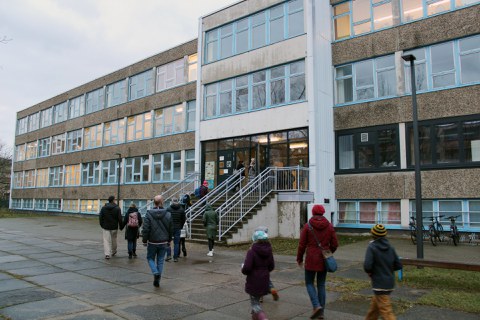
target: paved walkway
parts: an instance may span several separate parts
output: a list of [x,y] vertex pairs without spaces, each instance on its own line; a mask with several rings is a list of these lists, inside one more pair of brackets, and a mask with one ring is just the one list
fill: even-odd
[[[195,244],[187,244],[188,256],[177,263],[170,262],[166,264],[159,289],[153,287],[151,274],[145,259],[146,251],[142,245],[137,249],[138,258],[129,260],[126,251],[126,242],[123,238],[123,232],[119,234],[119,254],[108,261],[104,259],[101,232],[96,218],[56,217],[0,218],[0,319],[94,319],[199,319],[250,319],[250,306],[248,296],[243,290],[245,277],[239,272],[245,253],[218,247],[213,258],[206,257],[206,247]],[[295,257],[275,255],[276,269],[272,274],[272,279],[280,294],[280,301],[274,302],[270,297],[266,297],[263,306],[270,319],[307,319],[312,309],[303,283],[303,271],[296,266]],[[341,269],[333,276],[329,275],[329,285],[335,284],[335,278],[367,279],[361,268],[367,241],[340,248],[336,254]],[[345,302],[339,299],[341,293],[329,291],[325,319],[362,319],[368,307],[368,301]],[[458,247],[447,245],[434,247],[425,243],[425,259],[446,260],[450,258],[471,263],[480,263],[480,246],[462,245]],[[461,320],[479,319],[479,315],[469,314],[439,308],[415,306],[398,317],[398,319],[454,319]],[[393,242],[400,256],[415,258],[417,249],[409,241],[393,239]],[[393,294],[408,299],[416,299],[426,292],[401,288]]]

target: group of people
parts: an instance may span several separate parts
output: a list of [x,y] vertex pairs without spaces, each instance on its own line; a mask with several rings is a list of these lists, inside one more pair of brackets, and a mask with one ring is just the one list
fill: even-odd
[[[173,200],[169,208],[163,208],[163,197],[159,195],[154,198],[154,208],[149,210],[143,220],[136,207],[130,207],[123,220],[120,209],[114,202],[114,196],[110,197],[100,213],[100,224],[103,230],[105,258],[109,259],[116,254],[116,236],[118,229],[127,226],[125,236],[128,242],[129,258],[136,257],[136,240],[139,236],[139,231],[129,230],[129,225],[136,225],[130,217],[133,213],[137,214],[137,228],[142,227],[142,242],[147,248],[147,260],[154,278],[153,285],[159,288],[165,257],[169,253],[171,239],[174,239],[173,260],[177,261],[180,251],[179,241],[182,227],[185,222],[185,213],[177,198]],[[312,307],[311,319],[323,319],[326,302],[326,280],[327,274],[322,249],[328,249],[334,253],[338,247],[338,242],[333,225],[324,217],[325,209],[322,205],[313,205],[312,216],[302,228],[296,258],[298,266],[304,269],[305,285]],[[402,268],[400,260],[394,249],[386,239],[387,231],[383,225],[377,224],[371,228],[371,234],[373,239],[367,247],[364,264],[364,269],[371,279],[373,293],[366,320],[384,319],[389,320],[395,319],[390,299],[390,294],[394,288],[395,281],[394,272]],[[252,236],[253,243],[246,255],[241,271],[246,277],[245,291],[250,297],[252,320],[264,320],[268,319],[262,307],[263,296],[270,294],[278,301],[279,296],[270,279],[270,274],[275,268],[272,246],[269,241],[268,229],[264,227],[257,227]],[[203,222],[207,230],[209,251],[207,256],[213,256],[214,240],[218,223],[218,215],[207,202]]]

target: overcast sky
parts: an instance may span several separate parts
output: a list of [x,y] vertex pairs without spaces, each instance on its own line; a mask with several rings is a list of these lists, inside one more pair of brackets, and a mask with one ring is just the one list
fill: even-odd
[[0,40],[7,40],[0,44],[0,141],[10,147],[14,144],[16,112],[34,105],[83,84],[197,37],[199,17],[238,1],[237,0],[46,0],[0,0]]

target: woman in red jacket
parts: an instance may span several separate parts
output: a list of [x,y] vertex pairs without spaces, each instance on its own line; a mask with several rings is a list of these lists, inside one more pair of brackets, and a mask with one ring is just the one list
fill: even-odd
[[[333,225],[323,216],[325,209],[322,205],[314,205],[312,209],[312,217],[309,221],[303,228],[301,232],[297,254],[297,263],[299,267],[303,267],[303,257],[306,251],[306,257],[304,266],[305,272],[305,280],[307,291],[313,307],[313,312],[310,319],[323,319],[324,309],[326,301],[326,295],[325,284],[327,272],[325,268],[324,261],[321,251],[317,244],[316,237],[324,249],[330,249],[333,253],[337,249],[338,243]],[[317,279],[317,287],[314,286],[315,276]]]

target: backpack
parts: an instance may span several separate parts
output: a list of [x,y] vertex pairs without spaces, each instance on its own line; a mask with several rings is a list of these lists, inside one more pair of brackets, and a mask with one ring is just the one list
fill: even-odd
[[133,212],[129,214],[127,226],[133,228],[137,228],[139,225],[138,221],[138,217],[137,212]]
[[187,194],[186,194],[181,198],[180,204],[181,204],[185,207],[183,208],[188,208],[191,204],[190,196]]
[[196,188],[194,192],[196,197],[199,198],[200,198],[201,195],[200,192],[201,187],[197,187],[199,188]]

